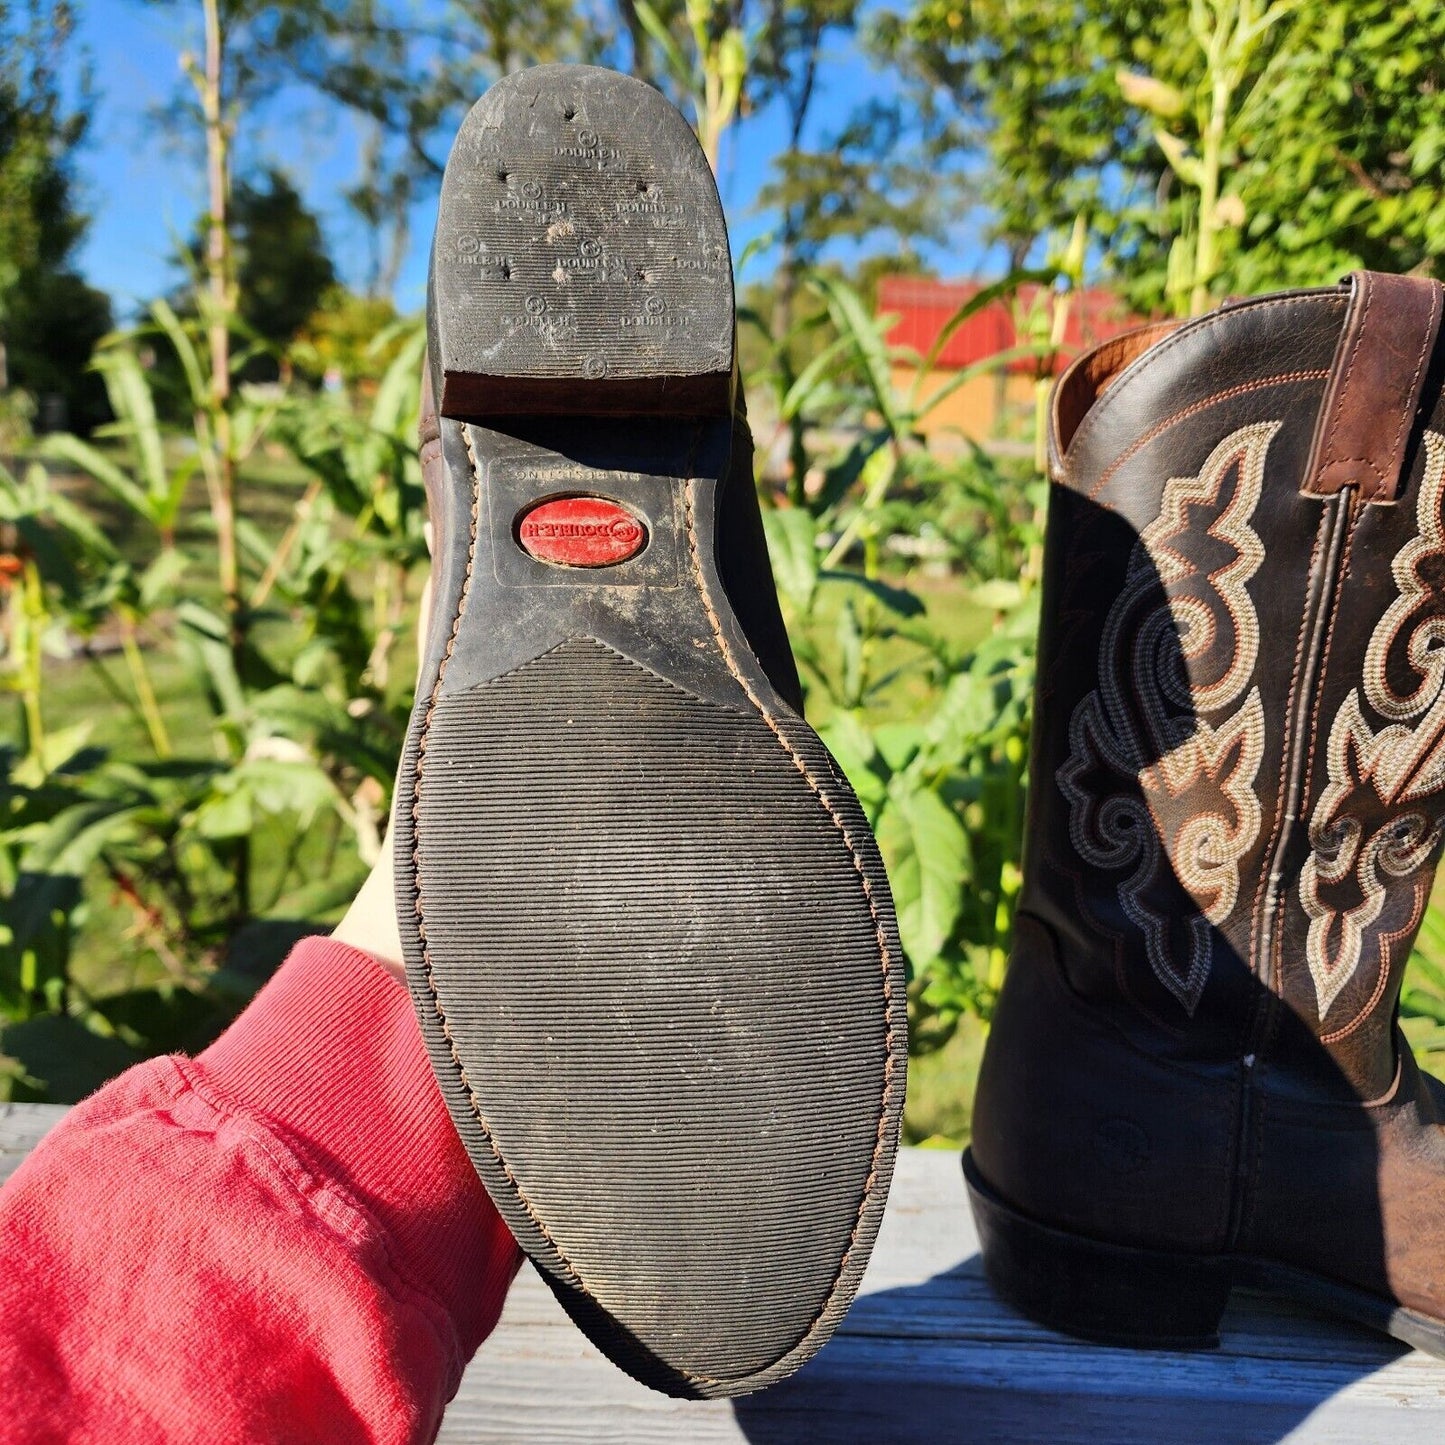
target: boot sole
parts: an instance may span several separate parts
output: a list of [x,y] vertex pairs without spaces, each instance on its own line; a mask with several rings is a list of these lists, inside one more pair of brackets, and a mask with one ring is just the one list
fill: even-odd
[[904,978],[888,886],[862,811],[821,743],[774,691],[728,603],[714,555],[717,504],[731,449],[734,318],[726,229],[710,170],[683,118],[650,86],[592,67],[548,66],[504,79],[475,106],[458,135],[443,183],[429,303],[429,354],[447,476],[435,505],[434,614],[402,769],[396,838],[398,903],[411,992],[450,1114],[494,1204],[563,1304],[605,1354],[647,1384],[679,1396],[733,1396],[786,1377],[823,1344],[854,1296],[881,1218],[897,1143],[906,1057]]
[[983,1180],[969,1151],[964,1152],[963,1168],[987,1278],[995,1293],[1014,1309],[1050,1329],[1093,1343],[1144,1349],[1199,1350],[1219,1347],[1219,1327],[1234,1286],[1279,1296],[1384,1333],[1436,1357],[1445,1359],[1445,1323],[1355,1287],[1279,1262],[1232,1254],[1203,1255],[1116,1245],[1042,1224],[1009,1205]]

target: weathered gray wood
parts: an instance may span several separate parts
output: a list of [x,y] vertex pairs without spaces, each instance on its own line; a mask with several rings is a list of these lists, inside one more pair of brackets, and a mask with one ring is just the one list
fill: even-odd
[[[1222,1349],[1204,1354],[1153,1354],[1086,1347],[1038,1329],[997,1304],[982,1280],[957,1161],[953,1155],[910,1150],[902,1153],[888,1215],[859,1300],[835,1340],[793,1381],[740,1402],[674,1402],[635,1385],[591,1349],[529,1269],[519,1276],[498,1329],[468,1370],[441,1432],[442,1444],[554,1442],[558,1445],[650,1445],[748,1441],[771,1445],[849,1442],[1049,1442],[1055,1445],[1156,1445],[1160,1442],[1310,1442],[1315,1445],[1357,1445],[1361,1441],[1435,1442],[1445,1433],[1445,1365],[1367,1333],[1256,1297],[1239,1296],[1228,1317]],[[64,1110],[43,1106],[0,1106],[0,1179],[7,1175]]]
[[792,1382],[732,1404],[671,1402],[635,1386],[590,1349],[530,1271],[519,1277],[498,1330],[471,1365],[442,1431],[442,1442],[766,1442],[1050,1442],[1109,1445],[1113,1442],[1274,1442],[1436,1441],[1445,1430],[1445,1365],[1403,1351],[1390,1341],[1257,1298],[1241,1296],[1228,1317],[1223,1349],[1208,1354],[1151,1354],[1086,1347],[1035,1327],[996,1303],[982,1279],[956,1155],[910,1150],[901,1155],[890,1206],[860,1298],[833,1342]]
[[65,1106],[28,1104],[0,1104],[0,1183],[3,1183],[46,1133],[66,1112]]

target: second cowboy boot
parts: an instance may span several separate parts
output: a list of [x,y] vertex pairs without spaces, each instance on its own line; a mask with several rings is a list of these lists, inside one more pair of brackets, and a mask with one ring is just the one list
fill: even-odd
[[1401,976],[1428,898],[1445,825],[1445,348],[1438,341],[1443,289],[1431,281],[1358,273],[1340,288],[1270,296],[1113,341],[1077,362],[1057,389],[1051,441],[1054,466],[1025,874],[1014,952],[985,1055],[966,1170],[989,1278],[1008,1301],[1045,1324],[1109,1343],[1192,1346],[1212,1342],[1233,1283],[1267,1288],[1356,1319],[1445,1354],[1445,1088],[1419,1071],[1396,1023]]

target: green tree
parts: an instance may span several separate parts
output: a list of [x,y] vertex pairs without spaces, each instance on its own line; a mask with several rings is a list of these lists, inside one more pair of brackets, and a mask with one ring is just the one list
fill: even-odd
[[113,328],[111,300],[70,268],[41,264],[22,275],[22,281],[6,307],[6,350],[11,382],[36,401],[36,424],[46,431],[61,426],[85,435],[111,417],[102,378],[88,367],[97,343]]
[[259,183],[238,183],[233,194],[230,211],[235,259],[239,317],[244,326],[282,352],[290,345],[336,279],[318,221],[284,173],[269,168]]
[[[235,314],[241,330],[259,344],[260,352],[246,359],[241,370],[244,381],[275,380],[287,362],[288,349],[336,283],[335,270],[326,249],[320,223],[285,174],[270,167],[255,181],[236,182],[228,203],[228,246],[235,287]],[[203,272],[207,233],[204,220],[180,260],[189,278],[169,302],[182,318],[196,315],[200,295],[194,279]],[[167,358],[173,381],[179,383],[178,362]]]
[[371,390],[403,345],[405,328],[393,304],[387,298],[359,294],[337,284],[325,292],[317,308],[307,320],[293,344],[290,355],[298,373],[315,383],[328,377],[337,378],[349,389]]
[[[491,82],[511,70],[548,61],[601,59],[618,30],[610,11],[590,4],[575,7],[561,0],[475,5],[456,0],[415,7],[391,0],[217,0],[217,26],[224,73],[217,77],[217,92],[225,97],[227,125],[283,88],[301,86],[327,106],[347,112],[364,123],[360,173],[345,195],[373,240],[366,287],[372,296],[390,296],[409,249],[411,207],[438,185],[450,144],[464,113]],[[200,105],[191,87],[182,87],[163,115],[175,131],[184,137],[196,134]],[[185,18],[193,11],[189,0],[158,0],[167,9]]]
[[1191,0],[1187,31],[1197,63],[1190,67],[1191,88],[1181,88],[1134,70],[1120,69],[1115,78],[1124,100],[1156,118],[1153,136],[1179,186],[1182,224],[1169,250],[1165,291],[1176,310],[1197,316],[1208,309],[1232,251],[1237,254],[1246,211],[1243,195],[1246,155],[1255,131],[1270,128],[1273,74],[1293,55],[1290,46],[1276,44],[1301,0]]
[[12,385],[37,396],[57,399],[62,416],[41,416],[87,430],[106,415],[103,387],[84,371],[92,347],[111,326],[109,299],[84,283],[74,269],[73,258],[88,221],[76,203],[74,164],[90,118],[84,83],[79,107],[67,108],[57,76],[61,64],[74,56],[73,15],[65,0],[33,0],[23,7],[0,2],[0,336],[3,340],[0,385]]
[[[947,0],[922,0],[912,11],[885,16],[877,27],[879,43],[911,75],[920,104],[946,116],[937,133],[966,146],[982,163],[981,198],[992,215],[994,233],[1020,258],[1041,234],[1065,229],[1077,213],[1089,214],[1093,241],[1136,304],[1158,309],[1173,293],[1178,307],[1279,285],[1327,283],[1354,265],[1439,272],[1445,264],[1445,118],[1438,99],[1445,81],[1445,14],[1423,0],[1313,0],[1272,5],[1244,0],[1164,0],[1148,7],[1115,5],[1107,0],[982,0],[965,8]],[[1193,255],[1188,279],[1180,269],[1185,254]]]
[[768,280],[749,286],[744,299],[744,355],[750,375],[765,384],[788,433],[788,492],[800,502],[808,466],[804,417],[786,403],[807,366],[837,338],[826,309],[804,293],[803,277],[818,267],[830,244],[886,238],[887,252],[879,264],[889,270],[921,270],[916,245],[921,238],[941,239],[954,212],[948,187],[919,162],[910,146],[910,120],[902,106],[873,99],[845,108],[839,121],[815,135],[818,101],[829,85],[828,52],[855,42],[861,7],[853,0],[811,0],[808,4],[738,7],[732,18],[738,34],[745,34],[746,74],[739,91],[739,108],[746,114],[772,107],[782,111],[787,137],[755,202],[755,209],[774,219],[768,239],[775,263]]
[[1355,0],[1351,3],[1311,4],[1302,9],[1272,80],[1271,114],[1283,118],[1250,140],[1244,159],[1241,194],[1245,209],[1242,244],[1232,273],[1239,291],[1331,280],[1356,265],[1401,272],[1421,269],[1445,278],[1445,10],[1421,0]]
[[1131,201],[1152,195],[1165,165],[1143,126],[1124,101],[1114,78],[1118,68],[1154,54],[1151,26],[1173,35],[1181,0],[1145,7],[1119,6],[1104,0],[980,0],[965,6],[951,0],[919,0],[910,12],[884,12],[873,25],[873,45],[904,72],[936,153],[965,151],[975,160],[975,198],[989,215],[991,233],[1008,247],[1014,265],[1020,265],[1041,234],[1068,229],[1077,213],[1109,215],[1117,228]]

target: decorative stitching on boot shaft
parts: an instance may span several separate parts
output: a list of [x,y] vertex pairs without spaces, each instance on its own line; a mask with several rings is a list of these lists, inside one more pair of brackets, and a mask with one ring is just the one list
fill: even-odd
[[[1196,1010],[1213,959],[1213,929],[1235,909],[1240,891],[1240,863],[1258,841],[1263,816],[1255,783],[1264,755],[1264,713],[1259,689],[1248,686],[1258,660],[1259,620],[1246,586],[1264,560],[1264,546],[1250,524],[1261,495],[1268,447],[1282,423],[1261,421],[1233,432],[1214,449],[1196,476],[1171,478],[1165,485],[1160,512],[1135,543],[1124,588],[1109,611],[1100,644],[1097,688],[1078,705],[1070,722],[1070,753],[1055,777],[1069,804],[1070,836],[1084,861],[1107,872],[1131,871],[1116,889],[1121,910],[1141,933],[1154,975],[1190,1016]],[[1160,904],[1172,873],[1198,910],[1186,920],[1190,954],[1181,967],[1176,938],[1177,906]],[[1202,566],[1192,540],[1202,533],[1233,554],[1224,562]]]
[[[1424,435],[1426,463],[1417,501],[1417,532],[1398,552],[1391,567],[1398,594],[1371,634],[1363,666],[1362,687],[1351,689],[1331,724],[1326,752],[1327,784],[1314,807],[1309,826],[1311,851],[1299,878],[1299,900],[1310,920],[1305,952],[1321,1023],[1359,968],[1369,936],[1377,939],[1382,973],[1389,972],[1389,943],[1410,931],[1419,905],[1412,887],[1410,919],[1390,919],[1379,929],[1392,886],[1413,877],[1434,853],[1441,837],[1440,794],[1445,788],[1445,582],[1437,575],[1445,556],[1445,436],[1429,430]],[[1401,657],[1418,682],[1397,689],[1387,663]],[[1366,718],[1366,706],[1387,723],[1377,731]],[[1367,835],[1369,820],[1386,815]],[[1331,1039],[1343,1037],[1347,1029],[1335,1029]]]
[[1259,391],[1283,385],[1324,380],[1330,375],[1329,370],[1319,369],[1292,372],[1244,383],[1211,395],[1168,416],[1137,438],[1106,468],[1087,494],[1090,500],[1095,500],[1121,468],[1151,442],[1175,425],[1220,403]]

